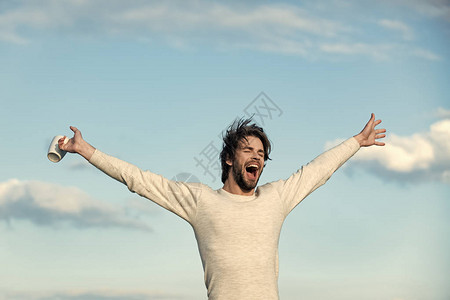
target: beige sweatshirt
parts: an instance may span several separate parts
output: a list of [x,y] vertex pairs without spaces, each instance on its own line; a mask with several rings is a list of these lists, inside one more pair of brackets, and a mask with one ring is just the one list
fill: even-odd
[[244,196],[232,194],[222,189],[214,190],[202,183],[189,183],[172,181],[148,171],[144,171],[133,165],[96,150],[89,162],[113,178],[127,185],[129,190],[147,198],[181,217],[191,224],[194,230],[204,270],[208,299],[213,300],[262,300],[278,299],[278,243],[282,225],[289,212],[314,190],[326,182],[339,167],[358,151],[359,145],[355,138],[351,138],[319,156],[285,180],[268,183],[257,188],[254,196]]

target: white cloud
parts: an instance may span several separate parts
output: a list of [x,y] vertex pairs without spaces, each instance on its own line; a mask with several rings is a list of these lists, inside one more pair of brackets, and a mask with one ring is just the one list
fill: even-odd
[[[351,164],[361,167],[370,172],[373,172],[383,178],[396,180],[404,182],[438,181],[450,184],[450,119],[444,119],[431,125],[429,131],[420,133],[416,133],[409,136],[401,136],[394,134],[388,134],[385,147],[374,147],[362,148],[352,159]],[[339,141],[336,141],[327,143],[327,147],[334,145]]]
[[404,40],[411,40],[414,38],[414,34],[412,29],[408,26],[402,22],[395,20],[391,20],[383,19],[378,22],[379,25],[385,28],[396,31],[400,32]]
[[[150,43],[163,42],[173,47],[189,49],[206,45],[221,49],[238,49],[243,48],[259,51],[301,56],[309,58],[334,57],[361,55],[380,60],[403,56],[405,51],[412,56],[430,60],[438,60],[440,56],[429,50],[410,46],[400,47],[397,40],[390,40],[384,36],[380,41],[368,43],[367,37],[373,35],[369,30],[371,21],[346,14],[332,14],[334,2],[330,1],[320,9],[314,7],[311,3],[303,5],[273,3],[265,4],[242,2],[174,1],[168,2],[146,1],[117,1],[113,0],[85,1],[49,1],[18,1],[15,6],[0,12],[0,41],[21,44],[27,44],[39,38],[41,32],[74,35],[79,37],[120,36]],[[414,36],[413,29],[400,21],[383,19],[379,24],[385,28],[399,32],[405,40],[411,40]],[[358,6],[349,1],[349,11]]]
[[375,161],[383,165],[389,171],[404,173],[415,171],[428,169],[435,160],[434,148],[430,140],[423,135],[417,134],[407,137],[398,136],[391,133],[389,138],[386,142],[386,146],[382,149],[370,148],[364,149],[356,155],[355,160],[364,161]]
[[450,118],[450,110],[440,107],[439,107],[436,112],[437,117],[440,118]]
[[434,18],[441,18],[447,21],[450,21],[450,2],[447,0],[429,0],[425,1],[421,0],[389,0],[389,1],[415,11],[420,14],[428,16]]
[[331,44],[327,43],[320,46],[320,50],[327,53],[343,54],[350,55],[366,55],[378,60],[384,60],[388,59],[390,55],[390,50],[394,47],[391,45],[382,45],[362,43],[351,43],[353,44],[345,43],[335,43]]
[[6,30],[2,31],[0,31],[0,41],[3,41],[15,44],[25,45],[29,43],[29,42],[27,39],[20,36],[12,31]]
[[73,187],[66,187],[50,183],[35,181],[20,181],[16,179],[12,179],[8,181],[0,183],[0,220],[4,220],[9,223],[12,220],[26,220],[40,226],[59,226],[63,224],[69,224],[78,228],[107,227],[114,227],[144,230],[150,230],[149,226],[129,214],[127,208],[121,208],[93,199],[77,188]]
[[376,60],[384,61],[391,59],[396,55],[418,57],[425,60],[436,61],[443,60],[440,56],[428,50],[411,46],[393,43],[388,44],[350,43],[324,43],[319,45],[319,49],[321,52],[341,55],[357,55],[371,57]]
[[[0,39],[3,35],[10,42],[27,40],[20,32],[19,28],[26,27],[42,30],[54,30],[76,33],[87,34],[86,28],[90,32],[115,35],[120,34],[135,36],[143,38],[147,36],[157,36],[173,40],[178,38],[193,39],[231,40],[240,44],[261,39],[267,43],[273,38],[284,38],[291,42],[301,38],[303,34],[330,37],[335,36],[345,28],[339,23],[311,15],[294,6],[283,5],[237,6],[200,1],[150,2],[134,1],[125,5],[119,1],[98,1],[94,2],[72,1],[47,1],[38,3],[24,3],[19,7],[0,14]],[[277,46],[274,40],[273,47]]]
[[185,32],[196,30],[206,31],[212,29],[220,31],[241,30],[255,34],[263,33],[280,34],[284,35],[300,32],[322,36],[335,36],[344,29],[341,24],[309,14],[295,6],[285,5],[264,5],[252,7],[248,6],[234,6],[208,2],[198,1],[194,2],[186,2],[149,4],[139,7],[134,7],[124,10],[117,11],[109,18],[112,22],[125,26],[137,26],[167,33],[179,31]]
[[411,54],[417,57],[432,61],[437,61],[442,60],[441,56],[438,55],[428,50],[423,49],[419,48],[416,48],[411,50]]

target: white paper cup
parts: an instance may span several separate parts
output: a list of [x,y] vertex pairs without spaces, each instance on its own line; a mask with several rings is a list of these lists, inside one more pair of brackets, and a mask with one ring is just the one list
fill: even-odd
[[[67,152],[63,150],[60,149],[57,141],[65,136],[59,135],[54,137],[49,147],[47,156],[49,160],[55,163],[59,162],[64,156]],[[64,144],[68,142],[69,139],[66,137],[65,141],[64,139]]]

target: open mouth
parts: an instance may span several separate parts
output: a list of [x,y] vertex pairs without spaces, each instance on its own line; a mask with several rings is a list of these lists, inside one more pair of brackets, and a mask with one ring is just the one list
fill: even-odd
[[253,164],[246,167],[246,172],[248,177],[252,180],[256,180],[258,172],[258,166]]

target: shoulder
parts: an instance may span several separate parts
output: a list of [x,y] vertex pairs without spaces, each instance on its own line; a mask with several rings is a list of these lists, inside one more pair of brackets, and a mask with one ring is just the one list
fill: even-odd
[[276,192],[277,188],[281,185],[283,184],[283,180],[279,180],[277,181],[269,182],[257,187],[257,192],[258,196],[265,196],[273,193]]

